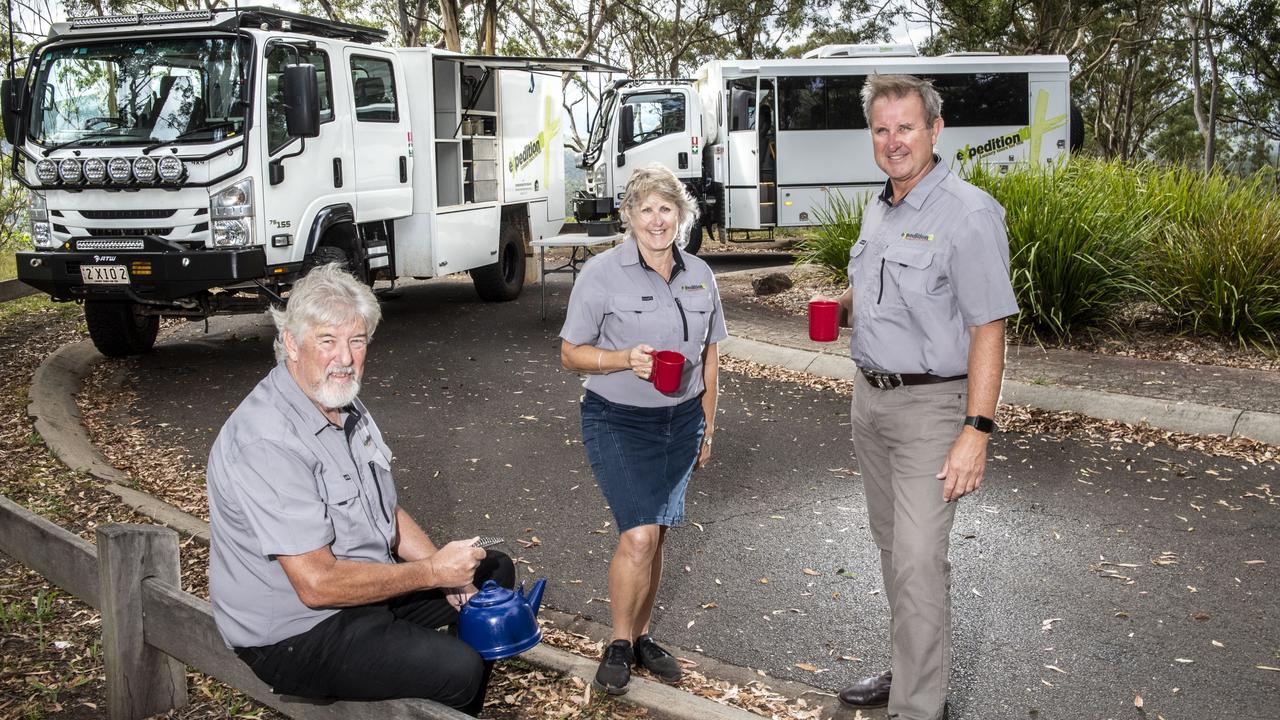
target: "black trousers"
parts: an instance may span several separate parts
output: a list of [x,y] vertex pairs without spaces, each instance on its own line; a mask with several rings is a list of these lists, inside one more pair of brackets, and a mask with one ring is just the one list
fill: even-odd
[[[380,700],[400,698],[427,698],[476,716],[482,709],[492,665],[451,632],[440,632],[438,628],[455,625],[459,616],[440,589],[412,593],[379,603],[343,609],[307,631],[270,646],[236,648],[236,653],[275,693],[309,698],[355,700]],[[491,578],[506,588],[513,588],[515,573],[510,557],[490,549],[474,575],[476,588]]]

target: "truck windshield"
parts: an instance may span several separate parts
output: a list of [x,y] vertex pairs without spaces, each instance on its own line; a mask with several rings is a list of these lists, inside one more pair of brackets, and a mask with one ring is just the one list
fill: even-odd
[[32,95],[28,137],[43,146],[99,146],[137,144],[214,142],[243,131],[247,105],[249,43],[245,38],[223,37],[134,39],[50,48],[42,55]]

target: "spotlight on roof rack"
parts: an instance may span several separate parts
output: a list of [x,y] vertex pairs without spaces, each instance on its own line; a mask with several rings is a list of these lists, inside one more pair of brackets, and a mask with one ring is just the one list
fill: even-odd
[[70,26],[74,29],[131,25],[136,25],[140,23],[140,15],[95,16],[74,18],[70,21]]
[[202,22],[211,20],[213,16],[212,11],[206,10],[180,11],[141,14],[141,23],[146,24],[160,24],[186,22]]

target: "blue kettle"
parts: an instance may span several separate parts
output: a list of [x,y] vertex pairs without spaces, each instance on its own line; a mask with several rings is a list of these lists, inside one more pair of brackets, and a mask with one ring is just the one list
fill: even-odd
[[484,660],[494,660],[517,655],[537,645],[541,639],[541,631],[536,619],[546,582],[545,578],[535,581],[526,599],[523,581],[517,591],[507,590],[493,580],[486,581],[480,591],[473,595],[461,610],[458,626],[458,636],[477,651]]

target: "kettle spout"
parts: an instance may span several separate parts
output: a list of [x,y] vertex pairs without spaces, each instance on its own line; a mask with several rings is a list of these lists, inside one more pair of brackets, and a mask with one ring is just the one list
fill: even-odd
[[536,581],[530,590],[527,602],[535,617],[536,617],[539,611],[542,598],[546,583],[546,578]]

